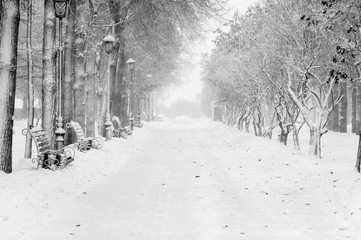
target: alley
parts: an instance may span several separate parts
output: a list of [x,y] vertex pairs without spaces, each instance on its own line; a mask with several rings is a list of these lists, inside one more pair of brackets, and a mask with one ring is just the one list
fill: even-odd
[[[295,190],[300,187],[290,179],[290,172],[272,172],[271,168],[278,169],[278,163],[268,163],[269,167],[263,166],[260,158],[253,152],[248,153],[249,146],[256,147],[248,135],[240,135],[243,145],[236,147],[221,138],[222,131],[207,126],[203,127],[201,123],[195,124],[188,120],[177,122],[151,125],[151,138],[129,160],[117,173],[85,192],[75,200],[66,202],[46,225],[42,226],[35,239],[131,239],[148,240],[197,239],[296,239],[324,239],[331,236],[336,240],[339,233],[333,226],[328,212],[324,212],[322,204],[314,194],[300,194]],[[243,156],[234,154],[242,150],[246,149]],[[309,205],[304,205],[303,200],[311,201]],[[275,185],[266,185],[272,180]],[[309,196],[315,196],[314,203]],[[285,164],[282,160],[279,164]]]

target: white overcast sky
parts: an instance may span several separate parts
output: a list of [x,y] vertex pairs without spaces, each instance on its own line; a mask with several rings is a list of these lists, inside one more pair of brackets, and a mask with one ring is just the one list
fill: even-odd
[[[180,99],[184,99],[192,101],[196,101],[201,92],[202,86],[201,77],[200,58],[202,54],[206,52],[210,52],[213,46],[212,40],[215,36],[212,32],[219,26],[215,26],[213,22],[210,27],[211,30],[206,39],[205,39],[195,46],[193,47],[196,57],[192,56],[194,58],[190,60],[195,63],[195,68],[191,71],[187,71],[187,73],[184,73],[183,85],[178,87],[171,86],[168,91],[163,94],[163,99],[165,99],[165,105],[170,106],[174,102]],[[260,0],[229,0],[229,4],[231,11],[228,15],[230,19],[233,15],[234,10],[238,10],[238,11],[243,13],[247,10],[249,6],[253,5]]]
[[245,12],[249,6],[254,4],[260,1],[258,0],[229,0],[229,5],[232,7],[236,8],[241,12]]

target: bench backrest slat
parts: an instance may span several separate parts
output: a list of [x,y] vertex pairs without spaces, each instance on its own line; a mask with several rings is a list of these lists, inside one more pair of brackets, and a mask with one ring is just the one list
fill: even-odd
[[50,146],[50,144],[48,140],[44,141],[37,141],[38,146],[40,147],[47,146],[47,145]]
[[49,140],[48,139],[45,134],[44,130],[40,127],[35,127],[29,130],[30,134],[32,137],[36,146],[38,153],[42,153],[50,149],[51,149]]
[[85,138],[85,134],[83,129],[79,123],[77,122],[71,121],[70,123],[78,139],[80,140]]
[[32,136],[36,138],[45,136],[45,132],[37,132],[33,134],[34,135]]
[[51,149],[50,146],[51,145],[44,145],[46,146],[39,147],[39,152],[42,153],[46,151]]
[[40,137],[35,137],[35,138],[37,142],[41,142],[48,141],[48,139],[45,135]]
[[113,116],[112,119],[112,121],[116,123],[117,124],[113,124],[114,127],[115,125],[115,129],[121,129],[121,123],[119,117],[115,116]]

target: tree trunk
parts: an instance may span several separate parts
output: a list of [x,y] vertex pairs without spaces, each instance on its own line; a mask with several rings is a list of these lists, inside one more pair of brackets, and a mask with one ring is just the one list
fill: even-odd
[[74,117],[75,121],[79,122],[81,126],[84,126],[85,122],[85,107],[84,103],[85,95],[85,84],[86,76],[84,66],[84,45],[84,40],[82,37],[78,37],[76,43],[76,52],[77,57],[74,74],[75,75],[75,79],[73,87],[74,93]]
[[127,112],[128,101],[128,97],[126,85],[126,84],[124,77],[122,82],[121,89],[121,99],[120,116],[121,122],[123,127],[127,125],[129,125],[129,118]]
[[[340,121],[339,123],[340,117],[340,108],[339,104],[336,104],[334,107],[332,114],[333,114],[333,131],[336,132],[340,132]],[[334,88],[334,95],[337,97],[340,91],[340,87],[339,85],[335,85]]]
[[359,132],[360,132],[361,128],[361,85],[359,86],[357,86],[356,104],[356,133]]
[[87,24],[86,14],[87,12],[85,6],[84,6],[86,1],[82,0],[83,1],[77,1],[77,17],[78,21],[77,22],[74,46],[75,50],[75,61],[74,74],[75,78],[73,86],[74,94],[74,115],[75,121],[79,122],[82,127],[85,127],[85,105],[84,101],[86,96],[85,95],[85,83],[86,79],[85,62],[86,53],[85,52],[85,41],[86,31],[85,27]]
[[357,155],[356,166],[355,166],[358,172],[360,173],[361,169],[361,134],[359,134],[359,141]]
[[14,110],[15,100],[16,80],[17,58],[18,37],[20,14],[19,10],[20,6],[19,0],[3,0],[0,4],[0,117],[0,170],[6,173],[12,173],[12,144],[13,128]]
[[[227,112],[227,124],[228,126],[232,126],[232,108],[230,107],[228,107]],[[153,110],[152,117],[154,117],[155,108],[154,105],[154,94],[153,92],[152,99],[152,108]]]
[[101,60],[102,50],[99,51],[97,48],[98,51],[96,53],[95,63],[96,85],[96,104],[97,104],[96,108],[98,130],[99,132],[101,116],[102,106],[102,97],[104,90],[102,87],[104,84],[101,78]]
[[54,52],[55,38],[55,20],[54,5],[52,0],[44,0],[44,27],[43,50],[43,58],[42,81],[42,126],[47,136],[50,141],[50,146],[54,149],[55,131],[55,115],[56,93],[55,62],[56,60]]
[[260,109],[260,107],[257,107],[255,111],[256,111],[255,114],[256,123],[257,131],[257,136],[263,136],[264,123],[264,119],[262,115],[262,113]]
[[315,155],[316,149],[317,149],[316,146],[316,132],[314,128],[310,128],[310,133],[309,148],[309,155]]
[[[76,1],[70,1],[69,6],[69,12],[67,20],[67,26],[66,31],[65,42],[64,73],[64,77],[63,86],[64,90],[62,91],[64,94],[63,98],[64,100],[63,108],[64,126],[72,120],[73,120],[74,98],[73,86],[74,82],[74,72],[75,58],[74,60],[75,52],[74,46],[75,30],[75,21],[77,8],[76,5]],[[64,130],[66,131],[65,140],[65,146],[73,142],[75,137],[71,128],[69,129],[65,127]]]
[[119,116],[123,125],[129,125],[129,119],[127,113],[128,97],[127,92],[127,88],[125,80],[125,74],[126,70],[125,65],[126,65],[125,56],[125,42],[124,37],[121,37],[120,41],[118,62],[117,63],[116,86],[113,97],[114,105],[114,115]]
[[111,96],[111,111],[113,115],[120,116],[121,121],[123,125],[129,125],[129,117],[127,113],[128,99],[125,81],[125,69],[126,65],[125,52],[125,40],[123,35],[126,24],[125,20],[128,15],[128,11],[130,2],[128,1],[119,2],[119,1],[110,0],[108,6],[111,13],[113,17],[113,21],[116,25],[115,24],[114,32],[116,40],[112,54],[111,77],[111,86],[113,86]]
[[281,131],[279,138],[279,142],[283,145],[287,146],[288,137],[288,133],[286,131],[282,130]]
[[339,123],[340,129],[339,129],[341,133],[347,133],[347,104],[348,106],[347,97],[347,82],[345,81],[341,83],[341,89],[343,96],[343,97],[340,102],[339,109],[340,109],[339,114]]
[[[96,60],[97,52],[88,46],[87,45],[86,52],[87,52],[86,69],[87,76],[86,81],[86,97],[87,101],[85,102],[86,106],[86,137],[95,137],[97,133],[96,124],[96,110],[97,112],[96,105],[96,73],[97,75]],[[91,25],[94,21],[95,10],[92,1],[88,1],[90,13],[89,15],[88,28],[87,26],[88,31],[88,35],[92,36],[87,40],[93,42],[96,41],[91,34],[94,30]]]
[[256,124],[253,118],[252,124],[254,129],[254,133],[257,138],[258,134]]
[[[333,110],[330,114],[327,124],[327,129],[331,131],[334,131],[334,124],[335,116],[334,118],[335,110]],[[332,101],[330,100],[328,104],[329,107],[332,107]]]
[[[33,74],[33,67],[32,44],[32,0],[28,0],[27,19],[27,57],[28,63],[27,61],[28,79],[28,93],[27,100],[28,106],[26,106],[28,110],[27,109],[28,114],[27,118],[28,120],[27,125],[28,127],[33,126],[34,114],[34,97]],[[32,150],[32,139],[30,133],[28,132],[26,136],[25,150],[24,154],[24,158],[31,158]]]
[[239,118],[238,122],[237,127],[239,131],[243,131],[243,116]]
[[89,55],[87,61],[87,73],[86,90],[87,98],[86,105],[87,103],[86,110],[86,136],[89,137],[95,137],[95,122],[96,114],[95,93],[95,73],[94,54],[91,53],[91,51],[88,51]]
[[243,112],[241,112],[238,117],[237,124],[237,128],[239,131],[243,131],[243,117],[245,116],[245,112],[241,113]]
[[[273,115],[269,123],[269,127],[266,133],[267,134],[263,136],[270,138],[268,139],[272,139],[274,126],[274,121],[276,117],[276,114],[274,110]],[[270,109],[269,111],[271,111]]]
[[239,130],[243,132],[244,130],[244,126],[245,128],[244,123],[245,123],[244,116],[240,121],[240,126],[239,124],[240,128]]
[[[107,91],[103,91],[102,98],[102,103],[101,114],[99,124],[99,134],[104,137],[105,137],[105,125],[107,110],[107,100],[108,96],[106,95],[108,94]],[[106,84],[104,89],[107,89],[107,85]]]
[[310,139],[309,143],[310,147],[309,151],[310,155],[312,155],[316,156],[316,158],[320,159],[321,157],[321,137],[320,130],[317,128],[319,127],[314,127],[310,128]]
[[115,42],[113,46],[113,50],[110,57],[111,57],[110,62],[111,60],[110,67],[110,73],[109,71],[110,77],[110,116],[115,115],[114,109],[115,110],[114,106],[115,102],[114,97],[116,93],[115,92],[117,87],[118,81],[116,81],[117,68],[119,45],[119,41]]
[[298,134],[299,133],[299,129],[297,129],[295,124],[294,123],[293,130],[293,138],[294,148],[296,151],[300,151],[300,146]]
[[250,119],[249,115],[245,120],[245,124],[246,132],[249,133]]
[[357,88],[355,86],[352,90],[352,133],[356,133],[356,105]]
[[[116,78],[117,76],[117,67],[119,52],[120,45],[119,38],[119,27],[115,27],[114,31],[116,41],[115,41],[113,45],[113,49],[111,53],[111,60],[109,72],[110,76],[110,84],[111,88],[110,99],[110,115],[117,115],[118,112],[115,106],[115,101],[114,96],[116,95],[118,82]],[[116,13],[113,13],[111,7],[110,9],[111,14],[112,12],[114,24],[115,23],[119,23],[119,11],[120,11],[119,7],[117,7],[113,6],[113,12],[116,8]],[[119,3],[117,3],[116,6],[119,6]]]

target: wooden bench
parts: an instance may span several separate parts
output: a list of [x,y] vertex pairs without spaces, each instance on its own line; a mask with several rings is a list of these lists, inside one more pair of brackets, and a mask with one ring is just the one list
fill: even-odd
[[124,126],[125,133],[128,135],[132,135],[132,131],[130,126],[126,126],[125,128]]
[[67,166],[70,162],[74,161],[75,151],[72,146],[66,146],[61,149],[57,150],[51,149],[49,140],[46,136],[44,130],[40,127],[33,127],[31,128],[27,128],[22,131],[23,135],[27,135],[29,133],[34,141],[38,153],[37,157],[32,159],[33,163],[37,162],[37,169],[40,165],[43,168],[54,170]]
[[132,131],[131,133],[130,126],[128,129],[127,127],[123,128],[121,127],[121,123],[119,117],[115,116],[112,117],[112,122],[114,127],[113,134],[114,137],[121,137],[126,139],[128,135],[131,135]]
[[77,140],[75,144],[80,151],[86,151],[92,148],[94,149],[98,149],[102,148],[103,144],[103,139],[100,137],[86,137],[83,129],[79,123],[74,121],[70,121],[70,123],[67,123],[66,126],[68,128],[72,128],[76,134]]
[[134,127],[142,128],[144,125],[145,124],[141,121],[136,121],[134,125]]

